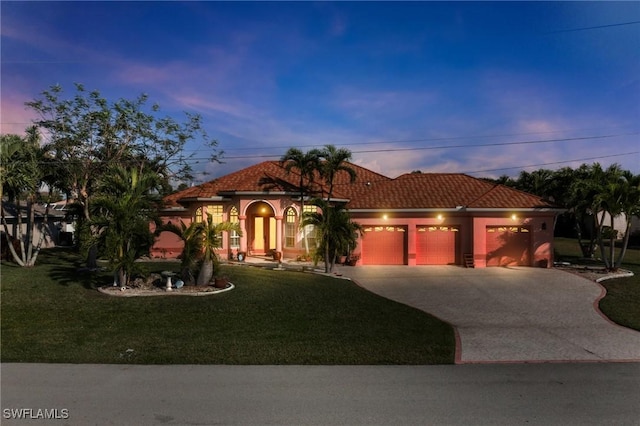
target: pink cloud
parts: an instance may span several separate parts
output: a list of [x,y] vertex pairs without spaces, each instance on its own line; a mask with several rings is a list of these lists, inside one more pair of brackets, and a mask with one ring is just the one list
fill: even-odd
[[1,114],[0,129],[0,134],[17,134],[22,135],[25,133],[25,129],[31,125],[32,121],[36,118],[36,114],[25,106],[24,103],[32,98],[21,93],[8,91],[3,88],[0,103]]

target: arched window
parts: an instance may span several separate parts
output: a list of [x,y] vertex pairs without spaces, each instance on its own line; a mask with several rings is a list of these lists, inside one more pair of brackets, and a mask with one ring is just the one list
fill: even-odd
[[[234,230],[230,232],[230,248],[240,248],[240,234]],[[232,206],[229,212],[229,221],[235,224],[239,224],[239,216],[237,208],[234,206]]]
[[200,206],[202,207],[198,207],[195,212],[195,222],[199,223],[202,222],[203,222],[204,212],[204,207]]
[[285,219],[285,247],[291,248],[295,247],[296,237],[296,213],[294,209],[290,207],[286,210]]

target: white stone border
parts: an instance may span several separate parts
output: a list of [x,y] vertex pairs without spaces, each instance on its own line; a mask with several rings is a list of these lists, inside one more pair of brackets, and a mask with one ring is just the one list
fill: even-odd
[[594,281],[598,283],[599,283],[606,280],[620,278],[630,277],[634,276],[634,272],[627,270],[622,270],[622,269],[618,272],[609,274],[603,277],[598,278]]
[[228,282],[229,286],[223,289],[216,290],[212,291],[192,292],[187,292],[173,291],[169,292],[165,291],[157,291],[141,293],[134,293],[125,291],[115,292],[109,292],[105,290],[105,287],[99,287],[98,291],[109,296],[118,297],[142,297],[165,296],[206,296],[223,293],[234,289],[235,287],[232,283]]

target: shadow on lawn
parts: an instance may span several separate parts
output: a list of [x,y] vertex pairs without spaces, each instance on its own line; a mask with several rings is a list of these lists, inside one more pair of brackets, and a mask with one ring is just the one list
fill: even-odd
[[78,284],[82,285],[86,289],[93,289],[108,284],[110,279],[111,275],[108,271],[100,270],[91,270],[87,269],[78,253],[71,249],[56,248],[43,252],[42,265],[50,265],[48,274],[53,281],[63,286],[70,286]]

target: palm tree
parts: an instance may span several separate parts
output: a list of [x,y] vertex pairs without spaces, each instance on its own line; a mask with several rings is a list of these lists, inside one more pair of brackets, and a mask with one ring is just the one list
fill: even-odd
[[183,248],[180,255],[181,263],[181,278],[186,285],[195,285],[195,279],[194,273],[197,261],[201,253],[202,231],[203,223],[193,222],[187,226],[183,221],[180,221],[180,226],[171,223],[165,224],[157,228],[155,234],[157,235],[165,231],[170,232],[178,236],[183,242]]
[[313,225],[317,227],[319,236],[318,246],[320,251],[324,253],[325,272],[331,272],[335,264],[336,257],[342,254],[354,249],[357,243],[358,236],[362,231],[362,227],[357,223],[352,221],[348,212],[342,204],[338,205],[331,205],[326,200],[316,199],[311,202],[320,210],[312,213],[305,213],[303,221],[304,225]]
[[[605,173],[600,164],[594,162],[593,166],[584,164],[575,170],[573,181],[569,188],[569,195],[567,198],[567,207],[569,207],[574,211],[576,222],[576,229],[578,237],[578,241],[584,257],[591,258],[595,255],[595,251],[599,233],[600,225],[598,214],[599,207],[596,202],[596,195],[602,191],[601,185],[605,178]],[[583,237],[588,237],[588,242],[584,242]]]
[[[297,148],[291,148],[281,157],[280,162],[288,174],[293,169],[297,169],[299,176],[300,206],[301,204],[300,213],[304,212],[304,198],[309,192],[314,179],[315,172],[319,170],[320,160],[319,156],[320,151],[315,149],[311,150],[306,153]],[[303,231],[303,237],[305,254],[309,254],[309,249],[307,233]],[[307,185],[304,184],[306,179]]]
[[207,285],[213,277],[215,271],[215,267],[218,262],[218,257],[215,250],[222,246],[221,232],[237,231],[239,234],[241,231],[239,224],[228,222],[215,223],[213,219],[213,215],[207,214],[207,220],[201,223],[200,232],[193,235],[199,242],[202,263],[199,272],[196,283],[198,285]]
[[156,206],[159,198],[155,192],[160,184],[160,178],[155,172],[147,171],[140,172],[135,168],[128,169],[120,166],[113,166],[108,174],[104,175],[98,185],[101,195],[97,197],[91,207],[92,218],[90,224],[96,231],[95,242],[104,252],[114,269],[119,285],[126,286],[136,268],[135,261],[142,256],[148,254],[149,247],[153,244],[153,236],[149,228],[149,223],[156,220]]
[[[35,128],[31,127],[27,131],[27,136],[23,138],[17,135],[0,135],[0,212],[9,249],[15,262],[20,266],[29,267],[34,266],[46,235],[46,227],[42,227],[38,241],[34,242],[35,220],[35,212],[34,205],[37,201],[39,185],[45,181],[45,175],[41,163],[43,159],[39,136]],[[2,205],[2,199],[5,193],[15,202],[17,224],[15,238],[20,246],[20,252],[16,251],[10,239],[10,234]],[[23,234],[23,219],[21,201],[26,197],[26,209],[27,213],[26,234]],[[43,224],[47,224],[48,212],[48,204],[44,212]]]
[[[600,180],[597,186],[598,190],[593,199],[595,209],[601,217],[599,221],[598,231],[598,240],[605,267],[609,270],[614,270],[620,267],[628,242],[628,236],[632,217],[640,212],[639,179],[630,172],[622,170],[619,165],[615,164],[607,168],[604,174],[604,179]],[[625,235],[623,241],[623,248],[616,262],[615,255],[615,242],[617,238],[617,233],[614,228],[614,218],[622,215],[626,217]],[[605,253],[603,241],[605,237],[609,237],[609,254]],[[607,214],[610,221],[608,235],[605,235],[605,218]]]
[[338,172],[343,171],[349,174],[350,182],[354,183],[356,179],[356,173],[354,169],[345,164],[347,162],[353,157],[350,150],[343,148],[337,148],[333,145],[325,145],[324,149],[319,154],[320,158],[323,160],[320,166],[320,173],[328,186],[327,201],[329,201],[333,194],[335,176],[336,176]]

